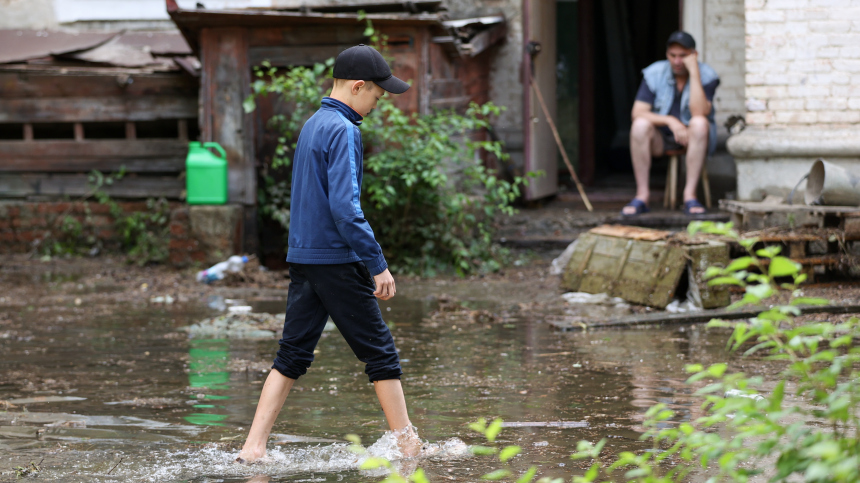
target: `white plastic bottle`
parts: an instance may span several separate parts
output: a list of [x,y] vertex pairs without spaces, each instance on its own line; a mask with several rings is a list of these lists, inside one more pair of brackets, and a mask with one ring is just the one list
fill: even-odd
[[219,263],[205,270],[198,272],[196,277],[197,281],[209,284],[211,282],[223,279],[227,271],[235,273],[241,271],[244,265],[249,260],[247,256],[231,256],[228,260]]

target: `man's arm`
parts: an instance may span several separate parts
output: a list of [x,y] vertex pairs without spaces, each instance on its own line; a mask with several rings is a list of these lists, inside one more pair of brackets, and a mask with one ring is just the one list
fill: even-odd
[[692,53],[684,57],[683,61],[689,73],[690,98],[689,105],[691,116],[706,116],[710,114],[712,106],[705,93],[701,80],[699,69],[697,52],[693,51]]
[[683,126],[678,119],[673,116],[667,115],[660,115],[652,112],[652,105],[643,101],[635,100],[631,114],[631,117],[634,121],[638,118],[644,118],[656,126],[668,126],[671,130],[673,126],[679,124]]

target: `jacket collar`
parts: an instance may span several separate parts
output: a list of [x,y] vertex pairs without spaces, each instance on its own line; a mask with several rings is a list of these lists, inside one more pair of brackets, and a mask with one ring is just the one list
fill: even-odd
[[321,101],[322,108],[335,110],[342,114],[348,120],[357,126],[361,124],[363,117],[349,106],[342,102],[333,98],[326,96]]

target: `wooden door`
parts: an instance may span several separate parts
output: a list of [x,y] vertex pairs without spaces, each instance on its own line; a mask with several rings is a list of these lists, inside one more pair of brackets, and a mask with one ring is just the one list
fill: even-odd
[[[557,194],[558,182],[558,160],[559,152],[549,125],[533,89],[525,85],[527,96],[525,104],[524,129],[527,138],[525,163],[527,171],[544,171],[542,176],[531,179],[526,192],[526,199],[533,200]],[[526,0],[523,5],[529,10],[524,31],[524,43],[535,42],[540,43],[540,52],[531,56],[531,69],[523,78],[533,77],[534,83],[541,92],[554,122],[556,114],[556,0]]]

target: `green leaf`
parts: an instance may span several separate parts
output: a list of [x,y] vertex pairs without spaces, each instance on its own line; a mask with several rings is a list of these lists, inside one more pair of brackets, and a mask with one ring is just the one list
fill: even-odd
[[485,436],[489,442],[493,442],[501,431],[502,429],[502,422],[503,422],[501,418],[496,418],[487,428],[485,432]]
[[486,474],[481,477],[482,479],[495,481],[496,480],[500,480],[510,475],[512,471],[505,469],[498,469]]
[[780,256],[774,256],[771,260],[768,270],[768,274],[772,277],[777,277],[792,276],[796,274],[801,270],[802,266],[788,258]]
[[748,256],[744,256],[746,257],[741,257],[734,260],[724,269],[728,272],[733,272],[741,270],[745,270],[755,263],[755,258]]
[[248,96],[243,102],[242,106],[245,113],[249,113],[253,112],[256,108],[256,104],[253,96]]
[[782,402],[784,397],[785,380],[781,380],[776,386],[772,392],[769,398],[770,403],[769,408],[769,412],[775,412],[780,410],[782,406]]
[[725,372],[727,368],[727,363],[718,363],[712,365],[707,368],[707,373],[716,378],[722,377]]
[[415,483],[430,483],[430,481],[427,477],[424,470],[422,468],[418,468],[409,476],[409,480]]
[[473,430],[477,432],[483,433],[486,431],[487,427],[486,419],[480,417],[477,421],[469,424],[468,427]]
[[798,297],[791,300],[790,304],[794,306],[806,305],[819,306],[827,305],[831,303],[831,301],[827,299],[823,298],[801,297]]
[[519,446],[513,445],[505,447],[500,453],[499,456],[500,461],[504,463],[520,453],[522,448]]
[[476,445],[469,448],[473,454],[482,456],[496,454],[498,451],[498,449],[494,447],[483,446],[479,445]]
[[370,457],[363,461],[359,467],[359,469],[366,470],[375,469],[383,467],[390,467],[391,463],[387,459],[378,457]]
[[724,277],[719,277],[709,280],[708,283],[709,286],[722,285],[733,285],[744,286],[745,284],[744,282],[734,277],[726,276]]
[[756,250],[756,255],[762,257],[769,258],[773,258],[781,253],[782,247],[779,245],[772,245],[761,249]]
[[533,479],[536,474],[537,470],[536,466],[531,466],[527,471],[516,480],[516,483],[530,483]]

